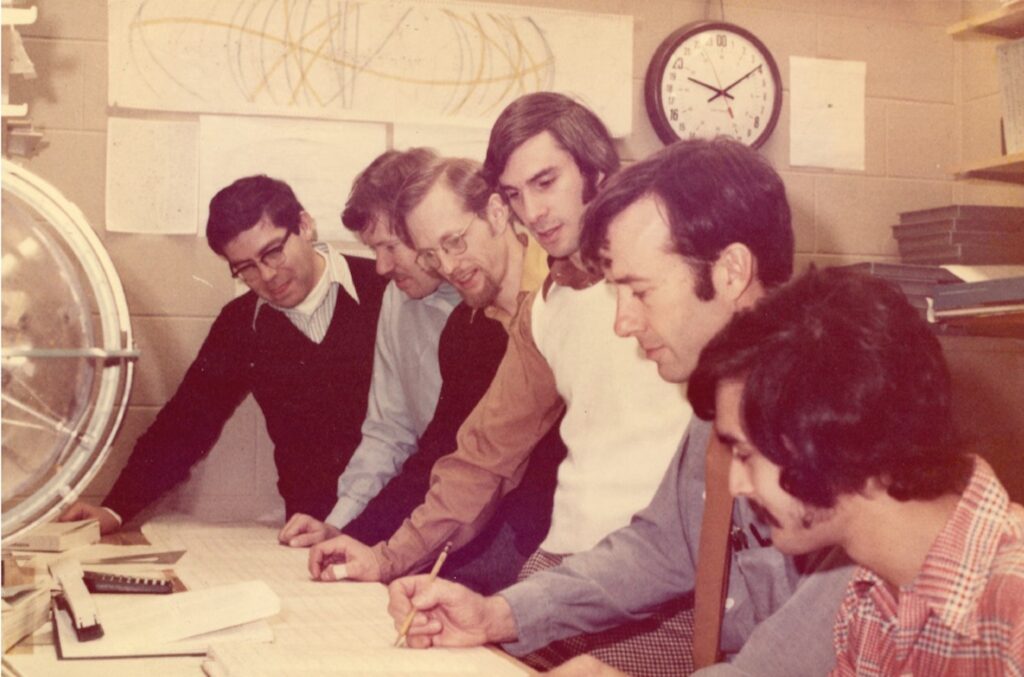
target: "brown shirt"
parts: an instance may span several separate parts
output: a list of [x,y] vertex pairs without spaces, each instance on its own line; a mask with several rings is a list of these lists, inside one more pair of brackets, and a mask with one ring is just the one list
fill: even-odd
[[[498,500],[519,485],[534,445],[551,429],[566,407],[557,390],[553,372],[535,344],[531,324],[531,311],[539,281],[524,272],[516,313],[510,318],[508,347],[491,386],[458,431],[456,451],[437,460],[433,468],[430,488],[424,500],[389,540],[373,547],[384,582],[429,565],[449,539],[457,549],[481,531],[495,510]],[[574,286],[591,284],[600,278],[590,275],[568,275],[569,261],[551,261],[552,276],[560,281],[571,278]],[[531,285],[534,291],[525,290]]]

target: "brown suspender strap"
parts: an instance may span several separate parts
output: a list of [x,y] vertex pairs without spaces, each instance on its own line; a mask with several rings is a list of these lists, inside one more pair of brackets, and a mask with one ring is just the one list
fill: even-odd
[[731,455],[712,430],[706,454],[705,483],[705,502],[701,528],[695,584],[694,618],[695,632],[693,646],[695,670],[718,662],[723,604],[728,585],[729,557],[729,540],[733,499],[729,492],[728,480]]

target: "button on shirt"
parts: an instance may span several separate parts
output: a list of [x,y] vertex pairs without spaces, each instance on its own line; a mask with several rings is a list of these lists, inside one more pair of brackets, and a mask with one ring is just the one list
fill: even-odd
[[1024,675],[1024,518],[1011,507],[1007,494],[986,462],[976,457],[973,475],[953,514],[927,554],[922,569],[910,584],[901,587],[897,600],[881,579],[866,568],[859,568],[849,586],[835,625],[836,667],[832,675]]

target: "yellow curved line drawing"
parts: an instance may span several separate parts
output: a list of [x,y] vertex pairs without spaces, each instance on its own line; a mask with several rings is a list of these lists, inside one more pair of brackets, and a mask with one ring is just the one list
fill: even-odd
[[[522,81],[523,77],[529,75],[538,76],[544,69],[554,65],[554,58],[550,57],[534,62],[531,58],[531,65],[523,69],[517,69],[510,73],[468,80],[403,76],[359,65],[351,60],[334,57],[321,57],[321,60],[336,66],[347,67],[384,80],[407,84],[437,86],[459,86],[504,83],[510,81]],[[227,29],[289,47],[289,40],[264,32],[227,22],[189,17],[164,17],[157,19],[146,19],[132,22],[131,29],[140,29],[161,25],[188,26],[192,25]],[[316,55],[317,51],[297,43],[288,53],[296,52],[308,55]],[[515,36],[516,41],[521,43],[521,38]]]

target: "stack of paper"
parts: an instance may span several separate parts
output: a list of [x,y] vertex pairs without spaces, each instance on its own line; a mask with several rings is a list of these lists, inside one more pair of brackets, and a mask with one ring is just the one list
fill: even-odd
[[2,608],[2,618],[0,622],[2,626],[2,650],[5,652],[24,637],[36,631],[49,620],[50,594],[49,586],[38,586],[26,585],[20,590],[8,597],[6,588]]
[[29,550],[49,552],[61,552],[74,548],[96,543],[100,540],[100,531],[98,522],[94,519],[74,522],[55,522],[42,524],[19,536],[15,542],[4,545],[13,550]]
[[102,638],[84,642],[78,641],[70,618],[66,611],[55,607],[54,616],[58,651],[61,658],[86,658],[171,655],[175,654],[202,655],[217,641],[271,641],[274,635],[264,620],[280,612],[280,602],[276,594],[263,581],[248,581],[201,590],[165,595],[93,595],[104,634]]

